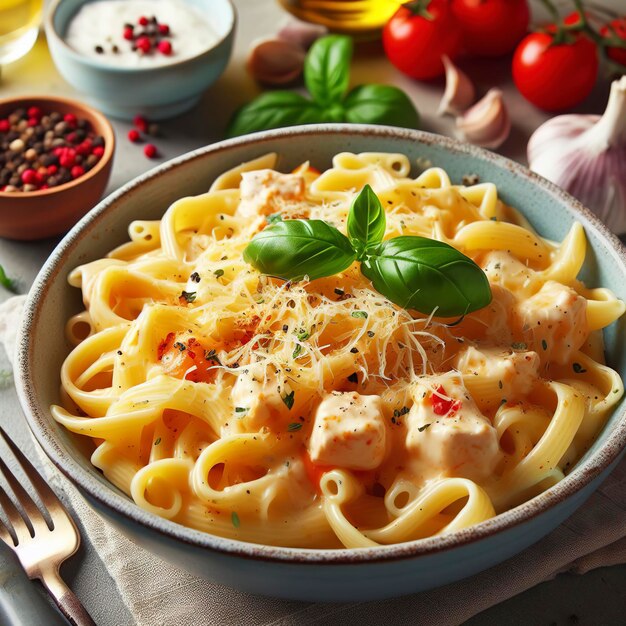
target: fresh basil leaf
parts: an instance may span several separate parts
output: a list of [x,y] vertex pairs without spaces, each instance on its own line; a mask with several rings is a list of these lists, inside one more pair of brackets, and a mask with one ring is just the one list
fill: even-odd
[[357,253],[357,258],[361,259],[366,249],[381,242],[386,229],[386,218],[384,210],[376,194],[369,185],[365,186],[352,202],[347,219],[347,230],[349,239]]
[[289,220],[275,223],[256,235],[244,251],[244,259],[262,273],[288,280],[301,280],[306,274],[311,280],[336,274],[345,270],[354,262],[356,255],[347,237],[332,226],[321,220]]
[[358,86],[351,90],[344,101],[345,115],[346,121],[350,123],[363,123],[384,124],[412,128],[417,128],[419,124],[419,113],[409,98],[401,89],[388,85],[370,84]]
[[329,113],[325,113],[317,104],[297,93],[288,91],[274,91],[264,93],[238,110],[230,121],[227,131],[228,136],[232,137],[262,130],[302,124],[318,123],[328,121],[334,121]]
[[17,293],[17,280],[8,277],[3,267],[0,264],[0,284],[6,289],[13,293]]
[[352,41],[349,37],[342,35],[328,35],[317,40],[310,49],[305,59],[304,70],[304,80],[307,88],[316,103],[322,106],[327,107],[342,100],[349,86],[350,68],[350,63],[352,55]]
[[427,238],[412,236],[401,236],[383,242],[361,265],[361,272],[371,280],[375,289],[399,306],[409,309],[415,309],[425,314],[431,314],[436,308],[436,315],[444,317],[459,316],[482,308],[490,303],[492,296],[488,280],[483,270],[470,259],[448,244]]

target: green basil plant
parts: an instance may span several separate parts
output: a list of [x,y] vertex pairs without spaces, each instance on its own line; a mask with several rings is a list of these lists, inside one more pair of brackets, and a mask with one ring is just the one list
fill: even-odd
[[227,132],[230,137],[257,131],[302,124],[337,122],[383,124],[413,128],[419,125],[419,114],[408,96],[400,89],[391,85],[370,84],[358,86],[349,91],[350,65],[352,54],[352,42],[349,37],[341,35],[328,35],[317,40],[307,54],[304,66],[304,79],[310,98],[291,91],[267,91],[237,111],[231,120]]
[[366,185],[353,201],[347,219],[347,237],[334,227],[322,220],[300,220],[275,221],[254,237],[244,251],[244,259],[262,273],[286,280],[301,280],[306,276],[311,280],[337,274],[347,269],[355,261],[359,261],[362,274],[368,278],[376,290],[397,305],[429,315],[434,311],[438,316],[447,317],[463,315],[484,307],[491,302],[492,295],[487,277],[479,266],[452,246],[437,240],[416,236],[402,236],[383,241],[386,228],[386,216],[380,201],[370,186]]

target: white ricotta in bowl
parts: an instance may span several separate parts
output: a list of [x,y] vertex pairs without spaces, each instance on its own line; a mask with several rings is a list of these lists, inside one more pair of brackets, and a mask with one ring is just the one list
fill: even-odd
[[[145,68],[170,64],[193,57],[211,48],[219,39],[216,27],[211,24],[211,15],[206,16],[196,7],[182,0],[99,0],[85,3],[71,20],[64,38],[67,44],[81,54],[115,66],[134,68]],[[163,38],[171,43],[172,53],[167,55],[154,48],[145,55],[133,49],[133,42],[124,38],[124,24],[133,24],[137,33],[144,28],[137,23],[142,16],[149,18],[156,17],[159,24],[169,25],[169,35]]]

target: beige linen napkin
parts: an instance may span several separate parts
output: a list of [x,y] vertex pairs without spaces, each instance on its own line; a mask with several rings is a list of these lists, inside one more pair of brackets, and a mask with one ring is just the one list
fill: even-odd
[[[540,542],[502,564],[470,578],[433,590],[401,598],[364,603],[322,604],[286,601],[249,595],[208,582],[167,563],[137,546],[103,522],[72,485],[48,462],[44,463],[51,485],[66,494],[99,556],[119,588],[120,594],[138,626],[265,624],[275,626],[302,625],[320,623],[374,625],[389,622],[399,626],[426,623],[433,626],[455,625],[562,572],[584,573],[598,567],[626,563],[626,459],[573,516]],[[14,298],[0,307],[0,341],[11,350],[21,303]]]

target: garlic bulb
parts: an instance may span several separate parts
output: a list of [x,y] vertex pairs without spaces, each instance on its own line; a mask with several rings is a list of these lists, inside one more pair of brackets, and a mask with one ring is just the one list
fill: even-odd
[[283,85],[294,81],[302,74],[306,52],[299,44],[279,39],[263,39],[252,42],[248,55],[246,66],[251,76],[260,82],[270,85]]
[[473,84],[467,75],[463,72],[448,58],[445,54],[442,58],[446,73],[446,86],[437,114],[441,116],[445,114],[451,114],[455,115],[461,113],[471,106],[475,98],[475,89]]
[[528,161],[531,169],[569,192],[591,210],[614,232],[620,234],[626,232],[626,75],[619,80],[613,82],[606,111],[603,115],[560,115],[546,122],[535,131],[528,144]]
[[488,148],[497,148],[508,138],[511,127],[510,118],[500,90],[493,88],[483,98],[469,109],[461,116],[457,118],[456,125],[462,137],[467,141],[476,145]]

